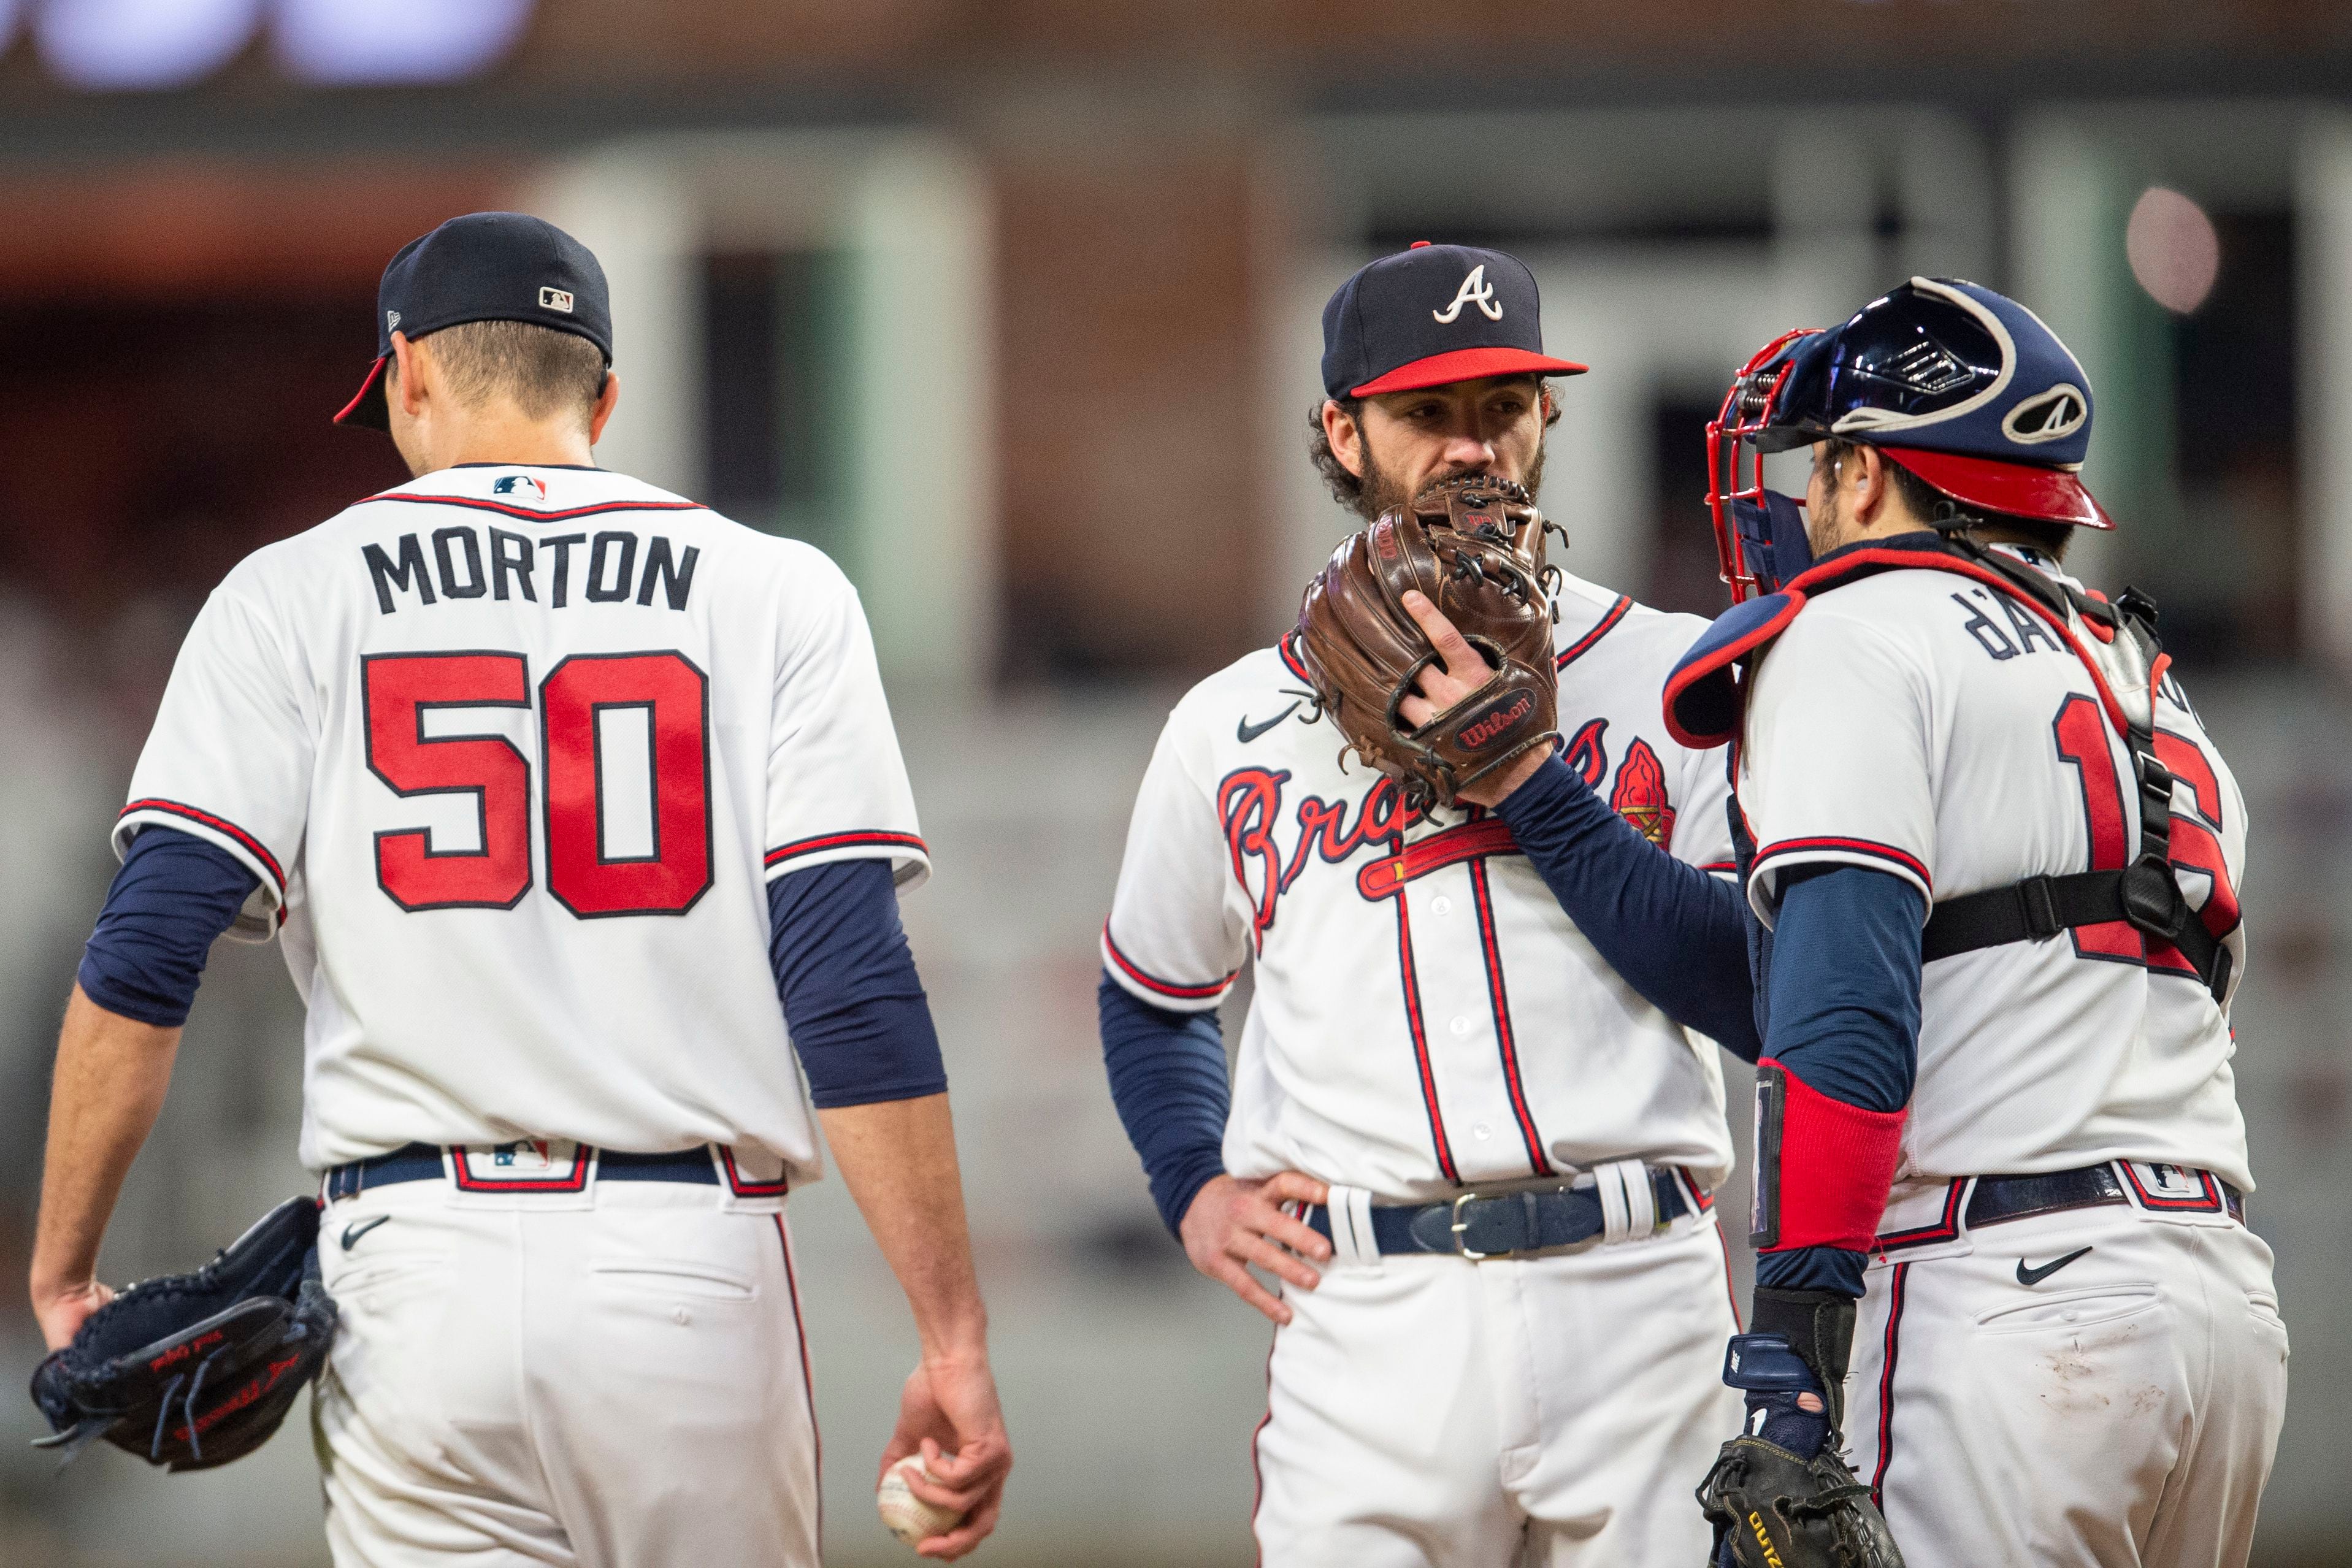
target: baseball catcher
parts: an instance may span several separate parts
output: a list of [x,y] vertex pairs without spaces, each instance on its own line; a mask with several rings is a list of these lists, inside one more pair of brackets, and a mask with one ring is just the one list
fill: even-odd
[[[1318,700],[1346,738],[1341,759],[1352,752],[1400,784],[1410,805],[1454,805],[1457,793],[1556,738],[1557,681],[1553,670],[1551,582],[1555,573],[1543,560],[1546,522],[1521,485],[1482,475],[1453,478],[1424,489],[1410,506],[1387,510],[1366,529],[1345,540],[1305,593],[1298,626],[1298,647]],[[1402,601],[1413,590],[1427,597],[1491,667],[1481,685],[1419,726],[1409,724],[1399,712],[1438,653]]]
[[322,1368],[336,1328],[337,1308],[321,1283],[316,1245],[320,1206],[308,1197],[283,1202],[198,1271],[152,1279],[129,1288],[89,1318],[68,1346],[47,1356],[32,1376],[31,1395],[54,1432],[35,1446],[63,1448],[68,1459],[98,1437],[173,1472],[217,1468],[250,1454],[276,1433],[300,1391]]

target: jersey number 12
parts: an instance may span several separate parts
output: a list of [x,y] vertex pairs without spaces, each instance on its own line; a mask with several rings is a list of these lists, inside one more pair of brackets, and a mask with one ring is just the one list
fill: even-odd
[[[665,651],[569,656],[556,664],[538,688],[541,791],[549,893],[581,918],[686,913],[711,884],[708,677],[680,653]],[[531,707],[526,659],[504,651],[368,655],[362,658],[367,763],[397,796],[471,793],[479,824],[478,850],[436,851],[424,828],[380,831],[375,838],[376,876],[384,892],[404,910],[514,907],[533,884],[532,760],[503,735],[427,737],[425,716],[436,708]],[[623,843],[611,785],[614,796],[625,795],[637,831]],[[609,727],[615,754],[606,757]]]

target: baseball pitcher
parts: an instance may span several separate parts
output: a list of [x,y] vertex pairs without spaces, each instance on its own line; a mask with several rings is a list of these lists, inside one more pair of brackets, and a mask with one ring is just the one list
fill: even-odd
[[921,1545],[934,1558],[961,1556],[992,1530],[1009,1463],[969,1250],[940,1051],[895,904],[929,862],[856,595],[824,557],[592,463],[618,395],[604,274],[576,240],[527,215],[472,214],[404,247],[381,282],[377,359],[341,422],[387,430],[416,478],[248,558],[216,589],[187,635],[113,836],[122,864],[87,952],[60,1040],[31,1294],[45,1336],[58,1348],[110,1298],[93,1271],[106,1218],[163,1098],[183,1023],[213,938],[278,939],[308,1006],[301,1157],[320,1176],[319,1270],[341,1316],[312,1409],[337,1564],[639,1565],[818,1562],[818,1446],[784,1199],[821,1174],[817,1124],[908,1298],[922,1344],[883,1464],[920,1452],[917,1493],[963,1521]]
[[[1654,1004],[1675,956],[1642,948],[1639,912],[1606,913],[1613,894],[1586,870],[1592,844],[1689,872],[1730,870],[1723,755],[1666,736],[1652,693],[1698,624],[1573,578],[1538,572],[1541,530],[1531,509],[1554,406],[1545,378],[1585,368],[1544,354],[1533,275],[1502,252],[1420,245],[1357,271],[1329,300],[1313,455],[1339,497],[1375,525],[1333,558],[1296,633],[1202,681],[1172,711],[1143,780],[1102,946],[1101,1023],[1110,1086],[1162,1216],[1195,1265],[1275,1321],[1268,1413],[1255,1437],[1257,1542],[1273,1567],[1696,1562],[1708,1539],[1686,1493],[1738,1406],[1717,1378],[1721,1339],[1733,1326],[1712,1194],[1730,1162],[1713,1036],[1752,1037],[1735,916],[1719,1006],[1685,984],[1672,1012]],[[1255,990],[1230,1082],[1215,1009],[1247,964]],[[1391,559],[1429,587],[1400,593],[1381,573]]]

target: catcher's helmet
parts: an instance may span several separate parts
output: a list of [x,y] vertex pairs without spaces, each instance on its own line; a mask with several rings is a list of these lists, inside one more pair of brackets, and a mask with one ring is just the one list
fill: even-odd
[[2071,351],[2031,310],[1999,293],[1962,280],[1916,277],[1868,304],[1837,328],[1787,333],[1755,354],[1737,377],[1710,433],[1711,493],[1726,578],[1739,600],[1795,574],[1771,570],[1752,547],[1787,530],[1736,516],[1733,502],[1760,513],[1768,507],[1756,455],[1782,450],[1832,437],[1870,444],[1962,507],[2107,529],[2114,525],[2077,477],[2092,433],[2093,403],[2088,377]]

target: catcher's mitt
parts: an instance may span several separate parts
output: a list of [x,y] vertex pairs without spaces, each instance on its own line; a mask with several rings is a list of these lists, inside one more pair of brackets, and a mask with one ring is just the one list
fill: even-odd
[[[1351,751],[1403,786],[1408,803],[1451,805],[1461,789],[1556,738],[1557,679],[1553,662],[1551,573],[1543,561],[1546,523],[1522,486],[1489,476],[1473,476],[1442,482],[1344,542],[1306,591],[1297,627],[1297,647],[1323,710],[1331,716]],[[1413,588],[1422,591],[1494,668],[1478,690],[1416,729],[1403,723],[1399,708],[1436,653],[1401,601]]]
[[69,1345],[44,1359],[33,1375],[30,1393],[55,1434],[36,1446],[65,1448],[68,1458],[99,1436],[174,1473],[229,1464],[261,1446],[280,1426],[299,1391],[322,1367],[337,1324],[337,1309],[320,1281],[316,1246],[320,1207],[314,1199],[298,1197],[276,1207],[202,1270],[134,1284],[88,1318]]
[[1809,1461],[1759,1437],[1742,1437],[1727,1442],[1696,1495],[1717,1533],[1710,1563],[1737,1563],[1741,1568],[1903,1568],[1904,1560],[1864,1483],[1860,1482],[1830,1446]]

